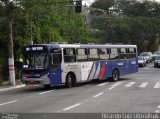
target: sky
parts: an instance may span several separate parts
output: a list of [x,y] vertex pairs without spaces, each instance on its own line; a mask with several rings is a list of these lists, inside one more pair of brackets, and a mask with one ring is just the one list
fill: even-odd
[[82,0],[82,2],[85,6],[86,3],[87,7],[89,5],[91,5],[91,3],[92,3],[96,0]]
[[[92,4],[90,3],[92,3],[96,0],[81,0],[84,2],[81,2],[85,5],[86,4],[88,6]],[[160,2],[160,0],[154,0],[159,2]]]

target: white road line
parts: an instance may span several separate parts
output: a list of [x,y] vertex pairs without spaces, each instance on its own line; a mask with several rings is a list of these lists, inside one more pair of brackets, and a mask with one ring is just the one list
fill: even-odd
[[160,110],[155,110],[155,113],[160,113]]
[[107,84],[108,83],[102,83],[100,84],[96,85],[98,86],[103,86]]
[[109,89],[110,90],[114,88],[123,83],[123,81],[119,82],[118,82],[114,84],[113,83]]
[[141,88],[145,88],[148,84],[148,82],[144,82],[139,86]]
[[102,93],[99,93],[92,97],[96,98],[103,94],[104,94],[104,92],[100,92]]
[[155,88],[160,88],[160,81],[157,81],[157,82],[154,87]]
[[14,100],[9,102],[3,103],[1,103],[0,106],[12,103],[17,102],[19,100]]
[[126,85],[125,86],[125,87],[129,87],[133,86],[136,82],[131,82]]
[[50,91],[47,91],[39,93],[39,95],[45,94],[51,92],[53,90],[48,90]]
[[78,103],[76,104],[62,110],[66,111],[70,109],[74,108],[82,104],[80,103]]

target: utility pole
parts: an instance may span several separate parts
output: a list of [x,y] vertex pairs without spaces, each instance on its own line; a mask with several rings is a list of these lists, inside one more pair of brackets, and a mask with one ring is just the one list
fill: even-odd
[[30,27],[31,37],[31,41],[30,42],[32,46],[33,44],[33,37],[32,36],[33,32],[32,27],[33,29],[32,22],[32,18],[30,22]]
[[13,45],[13,41],[12,26],[12,13],[14,6],[13,2],[9,0],[7,0],[6,5],[7,9],[6,13],[7,11],[7,25],[8,39],[9,37],[8,44],[8,51],[9,49],[8,58],[8,62],[9,72],[9,76],[10,84],[12,85],[16,85],[15,78],[15,73],[14,60],[14,56]]
[[[68,39],[71,43],[72,42],[72,38],[71,27],[72,26],[71,23],[71,7],[72,9],[71,5],[68,10],[68,19],[69,17],[68,21],[69,20],[68,33]],[[68,6],[72,3],[68,2]]]

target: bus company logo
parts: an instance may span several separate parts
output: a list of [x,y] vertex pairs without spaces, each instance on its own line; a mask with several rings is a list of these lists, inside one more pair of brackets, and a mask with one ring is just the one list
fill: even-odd
[[88,65],[82,65],[82,69],[88,68]]
[[122,66],[123,66],[123,65],[122,61],[121,63],[117,63],[117,65]]

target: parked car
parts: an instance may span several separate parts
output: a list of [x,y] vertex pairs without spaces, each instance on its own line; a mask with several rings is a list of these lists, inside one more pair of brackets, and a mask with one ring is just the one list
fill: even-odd
[[147,62],[146,63],[146,59],[142,56],[138,56],[138,66],[141,67],[139,66],[145,67]]
[[150,52],[142,52],[142,54],[141,52],[139,56],[141,56],[145,58],[147,62],[148,63],[152,62],[152,53]]
[[154,65],[155,69],[156,67],[160,67],[160,55],[155,57]]
[[160,55],[160,51],[157,51],[153,53],[152,56],[152,60],[154,61],[156,57],[156,56]]

